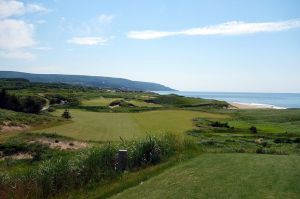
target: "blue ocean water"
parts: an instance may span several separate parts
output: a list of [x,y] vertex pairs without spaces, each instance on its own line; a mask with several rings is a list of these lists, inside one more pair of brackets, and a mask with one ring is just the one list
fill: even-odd
[[171,94],[171,93],[183,96],[190,97],[197,97],[201,98],[221,100],[229,102],[241,103],[246,104],[259,105],[267,107],[280,108],[300,108],[300,93],[254,93],[232,92],[196,92],[174,91],[160,91],[156,93],[163,94]]

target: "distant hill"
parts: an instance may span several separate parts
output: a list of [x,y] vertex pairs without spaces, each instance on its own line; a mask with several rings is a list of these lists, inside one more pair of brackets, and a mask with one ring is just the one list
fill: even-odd
[[128,80],[128,79],[97,76],[73,75],[51,74],[36,74],[20,72],[12,71],[0,71],[0,78],[21,78],[29,80],[32,82],[55,83],[64,83],[68,84],[95,87],[103,88],[118,89],[127,90],[150,91],[170,91],[174,89],[172,89],[163,85],[155,83],[135,81]]

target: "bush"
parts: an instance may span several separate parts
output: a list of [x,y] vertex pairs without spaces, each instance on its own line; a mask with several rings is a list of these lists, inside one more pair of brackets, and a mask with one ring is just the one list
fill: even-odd
[[226,123],[222,123],[217,121],[216,122],[212,122],[211,125],[213,127],[226,128],[230,128],[230,127],[226,121]]
[[53,112],[57,110],[53,107],[49,107],[48,110],[48,112]]
[[256,134],[258,133],[258,131],[256,127],[255,126],[251,126],[249,129],[251,133]]
[[295,138],[294,143],[300,143],[300,138]]
[[256,151],[257,154],[265,154],[267,152],[263,149],[265,148],[257,148]]

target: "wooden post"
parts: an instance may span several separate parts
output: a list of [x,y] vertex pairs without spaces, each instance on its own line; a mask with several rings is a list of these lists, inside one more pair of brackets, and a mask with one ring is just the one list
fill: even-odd
[[128,154],[127,150],[119,150],[118,152],[118,156],[117,161],[118,165],[117,169],[120,171],[123,171],[127,169],[128,159]]

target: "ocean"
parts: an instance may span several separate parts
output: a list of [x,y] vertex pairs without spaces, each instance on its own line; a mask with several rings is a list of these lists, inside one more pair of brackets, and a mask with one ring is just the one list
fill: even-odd
[[196,92],[176,91],[159,91],[155,93],[163,94],[175,94],[188,97],[191,97],[221,100],[231,103],[236,103],[252,105],[269,108],[281,109],[288,108],[300,108],[300,93],[254,93],[232,92]]

